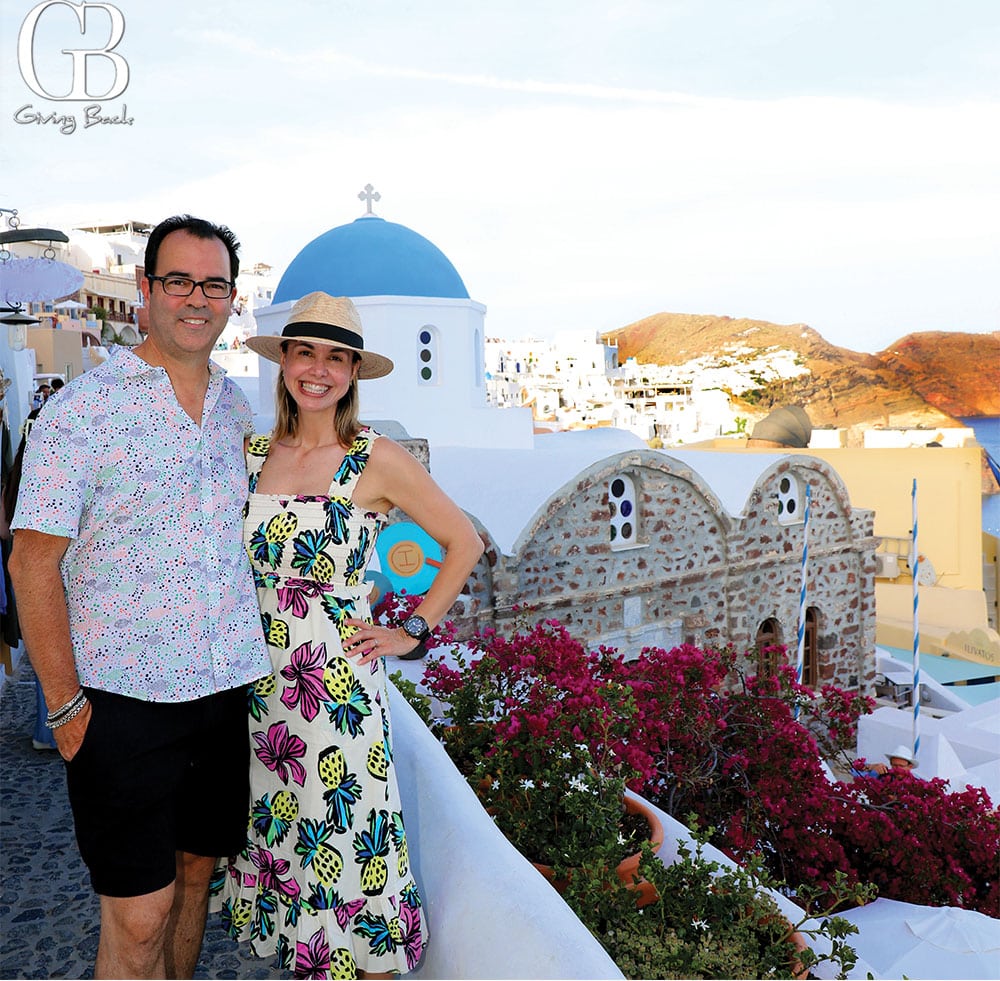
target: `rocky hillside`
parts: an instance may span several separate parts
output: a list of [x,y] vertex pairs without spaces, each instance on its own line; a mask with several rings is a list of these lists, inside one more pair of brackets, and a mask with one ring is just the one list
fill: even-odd
[[938,332],[926,332],[906,336],[877,355],[884,363],[890,367],[930,404],[953,416],[1000,416],[1000,332],[981,334]]
[[726,362],[757,358],[763,352],[791,351],[808,371],[796,377],[762,384],[731,395],[744,403],[751,418],[760,418],[777,405],[796,403],[805,406],[815,427],[830,426],[849,428],[877,425],[930,428],[959,425],[956,416],[1000,415],[1000,334],[935,333],[910,334],[875,356],[831,345],[816,331],[804,324],[780,325],[762,321],[703,315],[660,313],[604,335],[605,339],[619,344],[619,363],[632,356],[639,362],[679,366],[710,354]]

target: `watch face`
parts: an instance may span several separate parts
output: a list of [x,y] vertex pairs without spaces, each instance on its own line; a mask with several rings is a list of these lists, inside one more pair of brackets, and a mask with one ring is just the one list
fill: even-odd
[[419,639],[429,632],[428,626],[425,620],[419,615],[412,615],[404,621],[402,625],[405,632],[410,636]]

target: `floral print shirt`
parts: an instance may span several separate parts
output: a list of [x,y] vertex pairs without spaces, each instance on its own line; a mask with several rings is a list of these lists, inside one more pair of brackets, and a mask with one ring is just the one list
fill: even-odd
[[61,564],[77,671],[83,685],[151,701],[181,702],[245,684],[271,672],[252,577],[242,539],[242,510],[248,496],[242,439],[252,431],[252,415],[245,396],[213,362],[200,427],[180,407],[165,369],[149,365],[127,348],[115,347],[109,359],[66,386],[59,399],[45,405],[28,437],[18,503],[12,526],[71,539]]

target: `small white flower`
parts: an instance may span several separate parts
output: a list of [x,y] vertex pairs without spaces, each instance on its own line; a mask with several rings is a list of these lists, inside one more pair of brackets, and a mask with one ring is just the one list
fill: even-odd
[[619,833],[617,837],[617,841],[620,846],[625,846],[626,840],[623,834]]
[[585,791],[588,789],[586,783],[579,775],[570,780],[569,785],[570,789],[578,791]]
[[534,789],[535,785],[534,781],[530,779],[522,779],[522,788],[526,790]]
[[692,921],[692,927],[699,930],[708,930],[709,926],[707,922],[700,918],[695,917]]

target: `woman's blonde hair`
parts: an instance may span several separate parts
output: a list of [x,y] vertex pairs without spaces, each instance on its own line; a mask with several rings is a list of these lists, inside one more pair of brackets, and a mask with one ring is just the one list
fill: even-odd
[[[347,391],[337,404],[334,426],[337,437],[342,446],[349,448],[361,429],[359,414],[360,410],[360,399],[356,374],[352,379]],[[283,371],[279,368],[275,394],[275,424],[272,436],[274,442],[297,435],[298,427],[298,406],[285,385]],[[357,364],[360,359],[356,353],[353,357],[353,363]],[[287,341],[282,347],[282,351],[286,350]]]

